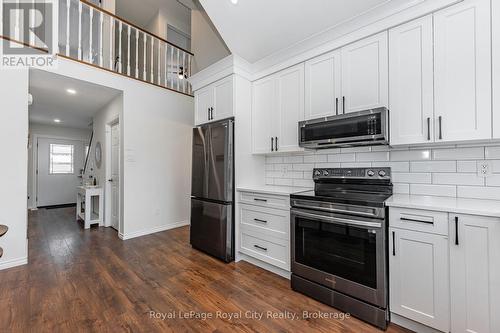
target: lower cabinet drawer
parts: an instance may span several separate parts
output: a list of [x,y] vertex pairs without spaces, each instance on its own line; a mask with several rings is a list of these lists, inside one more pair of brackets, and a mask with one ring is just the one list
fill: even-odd
[[261,207],[252,205],[240,204],[240,224],[242,228],[253,228],[259,232],[265,233],[271,236],[289,241],[290,219],[290,212],[288,211]]
[[288,210],[290,207],[290,200],[288,195],[280,195],[262,194],[254,192],[247,192],[239,191],[239,202],[242,203],[256,205],[271,208],[284,209]]
[[396,228],[423,232],[448,236],[448,213],[444,212],[430,211],[425,210],[389,207],[389,226]]
[[256,234],[252,234],[248,231],[242,230],[240,240],[240,252],[286,270],[290,270],[290,257],[288,241],[264,239],[265,238]]

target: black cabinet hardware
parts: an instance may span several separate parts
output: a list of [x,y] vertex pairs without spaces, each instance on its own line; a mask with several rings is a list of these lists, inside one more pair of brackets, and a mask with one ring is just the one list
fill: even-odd
[[267,251],[267,248],[259,246],[260,245],[254,245],[255,248],[265,251]]
[[455,238],[455,245],[459,245],[459,237],[458,226],[459,228],[458,224],[459,220],[458,216],[455,216],[455,227],[456,231]]
[[429,116],[427,119],[427,140],[429,141],[431,140],[430,125],[431,118]]
[[400,219],[401,221],[416,222],[420,223],[431,224],[433,225],[435,223],[431,221],[426,221],[415,219],[401,217]]
[[439,140],[442,140],[443,139],[442,132],[442,116],[440,116],[438,117],[439,127]]
[[254,201],[264,202],[268,202],[267,201],[266,199],[254,198]]
[[337,96],[335,103],[336,101],[336,107],[335,111],[338,116],[338,106],[339,100]]
[[396,232],[392,231],[392,244],[393,242],[392,253],[394,257],[396,255],[395,248],[395,233]]
[[268,221],[260,219],[254,218],[254,221],[264,223],[268,223]]
[[278,151],[278,137],[275,137],[275,151]]
[[271,150],[273,153],[274,149],[274,139],[272,136],[271,141]]
[[342,102],[343,114],[345,114],[345,96],[342,97]]

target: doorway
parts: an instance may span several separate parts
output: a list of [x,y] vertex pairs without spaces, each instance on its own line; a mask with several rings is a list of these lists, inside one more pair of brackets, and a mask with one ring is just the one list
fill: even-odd
[[109,134],[106,141],[106,149],[109,153],[108,159],[111,163],[107,163],[107,167],[106,174],[108,175],[107,180],[108,184],[106,193],[110,193],[106,200],[107,202],[106,207],[110,214],[109,213],[110,226],[118,231],[119,230],[120,212],[120,124],[118,119],[108,124],[109,130]]

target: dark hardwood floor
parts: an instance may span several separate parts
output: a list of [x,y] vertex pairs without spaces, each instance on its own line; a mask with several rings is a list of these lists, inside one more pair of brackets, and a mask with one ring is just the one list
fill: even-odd
[[[94,228],[84,231],[74,220],[74,208],[32,211],[29,216],[29,264],[0,272],[0,332],[250,332],[381,332],[375,328],[356,319],[305,319],[301,317],[303,311],[330,313],[337,313],[333,309],[291,290],[287,280],[244,262],[225,264],[191,248],[189,244],[189,229],[185,227],[122,242],[112,228]],[[185,315],[205,314],[217,317],[217,312],[243,314],[242,318],[221,318],[193,319],[179,318],[179,311]],[[298,320],[267,318],[267,311],[275,314],[296,313]],[[261,320],[244,317],[246,310],[265,315]],[[175,319],[150,318],[153,310],[160,316],[175,313]],[[387,332],[409,332],[392,324]]]

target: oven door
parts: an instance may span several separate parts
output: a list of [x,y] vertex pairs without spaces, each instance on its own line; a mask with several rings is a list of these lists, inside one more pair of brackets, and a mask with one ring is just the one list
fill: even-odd
[[355,217],[345,215],[292,208],[291,213],[291,259],[292,273],[340,292],[383,308],[387,307],[386,286],[386,262],[385,247],[386,237],[384,220]]

